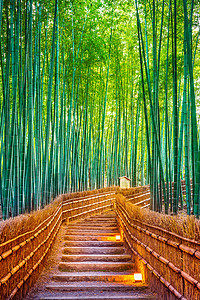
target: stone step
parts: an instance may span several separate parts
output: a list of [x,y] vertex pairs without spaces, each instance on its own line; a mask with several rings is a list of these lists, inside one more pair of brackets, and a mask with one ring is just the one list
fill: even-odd
[[64,246],[67,247],[120,247],[124,245],[124,243],[119,241],[89,241],[91,240],[85,241],[77,241],[69,240],[65,242]]
[[83,224],[89,224],[87,225],[92,224],[99,225],[101,226],[105,224],[106,226],[112,224],[116,225],[119,223],[115,220],[100,220],[96,219],[98,220],[89,220],[84,222],[84,221],[79,222],[81,223],[70,223],[70,225]]
[[101,218],[116,217],[116,213],[115,212],[110,210],[111,211],[105,212],[107,213],[102,213],[98,214],[88,217],[89,218],[96,218],[100,217]]
[[129,261],[131,260],[131,256],[126,254],[120,255],[113,255],[103,254],[99,255],[95,254],[91,254],[89,255],[62,255],[62,260],[63,262],[67,262],[71,261],[72,262],[89,261],[101,261],[108,262],[106,261],[119,262]]
[[66,235],[64,236],[64,240],[68,240],[71,241],[69,240],[78,241],[116,241],[116,235],[108,236],[110,235],[102,235],[98,236],[100,235],[95,236],[91,235],[93,236],[87,235],[77,235],[69,234],[71,235]]
[[79,235],[83,233],[90,233],[90,235],[92,235],[96,233],[97,234],[101,233],[105,235],[105,234],[109,233],[110,235],[110,233],[117,234],[119,233],[119,229],[117,227],[114,229],[110,229],[107,227],[106,229],[96,228],[82,228],[78,227],[80,228],[66,228],[66,233],[68,234],[75,233]]
[[[91,222],[95,221],[102,222],[113,222],[111,221],[116,222],[116,217],[104,217],[106,218],[100,217],[95,217],[91,218],[85,219],[85,222]],[[84,221],[83,219],[82,221]]]
[[75,226],[73,227],[69,226],[66,228],[67,232],[72,231],[77,231],[81,230],[85,231],[89,231],[93,232],[93,231],[97,232],[101,231],[99,232],[118,232],[119,230],[117,226],[113,227],[93,227],[89,225],[88,225],[84,227],[79,226]]
[[124,247],[66,247],[63,249],[63,253],[68,254],[123,254],[125,250]]
[[81,230],[67,230],[67,235],[73,235],[77,236],[75,235],[90,236],[101,236],[99,235],[106,236],[104,235],[109,236],[115,236],[120,234],[119,230],[114,232],[105,232],[97,231],[83,230],[79,229]]
[[110,230],[117,229],[118,229],[118,225],[113,223],[105,224],[91,223],[89,224],[84,224],[86,225],[80,224],[76,224],[76,226],[74,225],[69,224],[66,228],[66,230],[73,229],[89,230],[90,229],[94,230],[98,229],[107,230],[112,229]]
[[108,218],[96,218],[98,217],[94,218],[95,217],[91,218],[82,219],[76,222],[73,222],[73,224],[86,223],[94,222],[103,223],[101,222],[107,223],[108,221],[108,223],[112,222],[116,223],[117,221],[116,217]]
[[116,222],[102,222],[90,221],[92,222],[87,222],[90,224],[85,223],[81,223],[71,224],[68,225],[68,228],[78,228],[76,227],[81,228],[79,227],[83,228],[94,227],[94,228],[99,227],[97,228],[114,227],[114,228],[118,227]]
[[112,217],[116,217],[116,213],[113,211],[109,211],[109,212],[101,214],[94,215],[87,218],[105,218]]
[[[105,300],[113,299],[117,300],[118,299],[122,300],[147,299],[157,299],[149,290],[147,286],[142,283],[133,283],[129,284],[125,283],[110,282],[94,281],[88,281],[89,278],[87,278],[87,281],[74,281],[64,280],[62,275],[62,284],[54,282],[46,286],[46,291],[44,291],[39,299],[42,300],[42,299],[51,300],[55,299],[66,300],[79,300],[83,299]],[[73,276],[70,276],[71,280]],[[79,276],[75,276],[76,278]]]
[[59,270],[64,272],[67,271],[67,272],[72,271],[82,272],[89,271],[110,271],[114,272],[118,271],[118,272],[122,271],[129,270],[133,269],[133,265],[134,266],[132,262],[109,262],[93,261],[91,262],[85,261],[83,262],[60,262],[59,265]]
[[56,281],[63,282],[74,282],[79,281],[77,282],[88,281],[102,281],[106,282],[104,281],[114,282],[133,283],[133,274],[131,271],[115,272],[96,272],[90,271],[92,272],[80,272],[82,273],[76,272],[60,272],[52,275],[52,279]]
[[106,218],[100,217],[92,217],[94,218],[89,218],[85,220],[85,222],[89,222],[94,221],[103,222],[101,221],[106,222],[112,222],[110,221],[116,222],[116,217],[104,217]]
[[83,282],[76,281],[78,282],[63,283],[65,282],[61,283],[54,282],[46,286],[47,289],[57,291],[108,291],[136,291],[140,290],[143,291],[148,289],[148,286],[144,285],[141,283],[125,284],[113,282],[98,282],[96,281],[92,282],[82,281]]
[[41,297],[38,299],[43,300],[82,300],[104,300],[135,300],[139,299],[142,300],[155,299],[153,300],[158,299],[153,296],[149,295],[143,295],[145,296],[137,295],[116,295],[104,295],[85,296],[81,296],[81,298],[80,299],[80,295],[74,296],[64,296],[60,295],[62,296],[47,296]]
[[[82,219],[77,222],[76,221],[77,225],[79,223],[85,223],[89,222],[87,223],[93,222],[97,222],[101,223],[104,222],[104,223],[108,222],[108,223],[112,222],[116,223],[117,221],[116,217],[112,218],[106,218],[108,219],[102,218],[94,218]],[[75,224],[75,222],[73,223]]]
[[74,292],[72,293],[68,292],[68,294],[64,293],[60,293],[60,295],[59,296],[56,292],[56,295],[52,295],[49,291],[49,295],[39,297],[40,300],[111,300],[119,300],[117,299],[124,300],[134,300],[138,299],[142,300],[153,299],[157,299],[151,294],[143,292],[136,292],[128,291],[130,292],[125,292],[121,291],[123,292],[98,292],[100,293],[92,292],[94,293],[88,292]]

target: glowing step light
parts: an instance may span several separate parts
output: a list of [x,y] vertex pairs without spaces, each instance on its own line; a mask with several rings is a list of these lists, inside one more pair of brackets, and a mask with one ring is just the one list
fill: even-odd
[[117,240],[115,241],[120,241],[121,237],[120,235],[116,235],[115,239]]
[[134,280],[137,281],[142,281],[142,274],[140,273],[134,273]]

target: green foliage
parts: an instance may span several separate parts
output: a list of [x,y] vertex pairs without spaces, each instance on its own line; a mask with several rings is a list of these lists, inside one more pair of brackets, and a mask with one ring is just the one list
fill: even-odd
[[[125,175],[130,177],[132,185],[151,184],[152,209],[161,211],[163,195],[166,214],[170,209],[176,214],[179,203],[179,190],[181,175],[185,176],[187,210],[190,214],[195,206],[195,214],[199,216],[200,175],[199,132],[196,113],[196,107],[199,102],[199,66],[200,62],[199,47],[200,36],[199,23],[199,1],[172,0],[166,1],[160,0],[116,1],[112,0],[78,1],[62,0],[46,1],[21,0],[5,1],[0,0],[1,55],[0,104],[0,161],[1,165],[0,182],[0,195],[4,218],[42,207],[58,194],[68,192],[99,188],[105,185],[118,185],[118,177]],[[192,176],[194,195],[190,191],[190,176]],[[172,196],[172,184],[175,180],[175,194]],[[174,127],[176,123],[181,123],[180,128]]]

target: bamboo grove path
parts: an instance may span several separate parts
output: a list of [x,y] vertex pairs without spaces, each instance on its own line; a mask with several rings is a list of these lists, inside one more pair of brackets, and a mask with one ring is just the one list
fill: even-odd
[[63,238],[61,259],[57,266],[57,270],[49,277],[46,273],[46,279],[32,294],[28,295],[27,299],[50,300],[54,299],[58,300],[100,299],[98,300],[111,299],[158,299],[149,290],[147,285],[143,283],[133,283],[134,264],[131,260],[131,255],[127,251],[122,241],[116,241],[116,235],[121,235],[116,220],[116,215],[112,212],[87,218],[81,221],[65,226]]
[[[148,187],[137,188],[137,193],[125,198],[117,188],[98,190],[75,194],[62,195],[55,204],[56,205],[46,219],[33,230],[22,234],[0,245],[0,299],[5,300],[18,299],[37,300],[101,299],[167,299],[196,300],[200,299],[200,243],[168,231],[162,228],[130,216],[130,211],[133,201],[138,201],[141,211],[145,208],[149,199]],[[142,274],[142,281],[137,283],[134,279],[134,272]],[[51,255],[47,255],[51,247],[53,247]],[[46,267],[38,277],[44,265]],[[29,291],[32,285],[34,290]]]

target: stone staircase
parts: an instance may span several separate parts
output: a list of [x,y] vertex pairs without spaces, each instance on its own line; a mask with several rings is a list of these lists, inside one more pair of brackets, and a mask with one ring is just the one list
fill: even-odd
[[88,299],[99,300],[118,299],[122,300],[144,299],[158,299],[151,293],[146,285],[142,283],[133,283],[133,277],[134,265],[131,260],[131,256],[127,252],[122,241],[116,241],[116,235],[120,235],[116,220],[116,215],[112,212],[88,218],[73,224],[66,226],[66,234],[64,237],[64,246],[61,260],[58,267],[59,271],[51,276],[51,281],[47,283],[43,291],[38,294],[34,299],[47,300],[84,300]]

